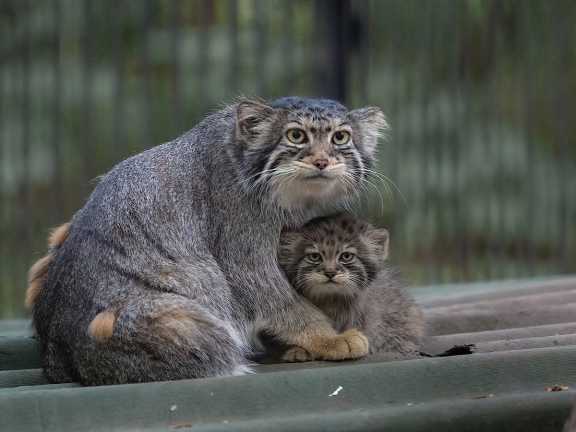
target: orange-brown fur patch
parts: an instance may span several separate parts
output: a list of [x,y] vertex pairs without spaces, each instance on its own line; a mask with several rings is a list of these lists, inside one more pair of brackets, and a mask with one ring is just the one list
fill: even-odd
[[314,356],[304,349],[298,346],[293,346],[288,349],[282,356],[282,360],[288,362],[301,362],[310,361],[314,360]]
[[88,328],[88,333],[95,339],[99,342],[103,342],[107,340],[112,337],[115,322],[116,318],[113,312],[105,310],[105,311],[99,313],[91,322]]
[[53,258],[51,254],[48,254],[40,259],[35,263],[31,267],[28,274],[28,286],[25,299],[25,306],[28,308],[32,308],[36,301],[43,287],[48,270],[49,265]]
[[150,318],[150,323],[153,327],[155,336],[174,344],[180,344],[193,337],[195,332],[198,328],[198,324],[207,324],[205,317],[198,316],[189,311],[176,307],[166,309],[162,310]]
[[48,246],[52,248],[61,246],[67,238],[69,233],[70,222],[63,224],[53,230],[50,235],[48,239]]
[[[25,306],[29,309],[33,307],[44,285],[48,270],[48,268],[53,259],[53,255],[49,253],[37,261],[30,269],[28,275],[28,285],[25,298]],[[68,236],[70,223],[65,223],[54,229],[48,238],[48,246],[51,248],[56,248],[62,245]]]
[[[369,344],[366,336],[357,330],[351,329],[341,334],[330,336],[314,333],[304,333],[300,335],[300,341],[296,345],[308,352],[310,356],[307,360],[313,359],[330,360],[341,360],[358,358],[366,356],[369,351]],[[304,361],[304,356],[300,353],[292,349],[287,352],[288,357],[283,358],[287,361]]]

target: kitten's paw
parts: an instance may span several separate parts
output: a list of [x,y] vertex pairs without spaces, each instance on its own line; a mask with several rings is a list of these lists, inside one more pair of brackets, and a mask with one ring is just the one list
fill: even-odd
[[310,361],[314,360],[313,356],[306,350],[298,346],[293,346],[286,351],[282,356],[282,360],[288,362],[303,362]]
[[360,358],[366,356],[369,352],[369,342],[365,335],[357,330],[351,329],[335,337],[327,339],[322,339],[316,348],[318,349],[319,358],[326,360],[340,360]]

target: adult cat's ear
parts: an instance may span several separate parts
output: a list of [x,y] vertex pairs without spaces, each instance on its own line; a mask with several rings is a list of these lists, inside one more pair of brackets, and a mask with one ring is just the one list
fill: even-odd
[[301,237],[300,233],[289,231],[283,231],[280,237],[280,241],[278,258],[281,266],[288,266],[294,262],[298,258],[297,253],[298,247]]
[[387,259],[389,255],[389,242],[390,238],[388,230],[382,228],[380,229],[373,229],[366,232],[366,238],[378,261],[383,264]]
[[384,134],[389,128],[385,115],[379,107],[371,106],[350,111],[347,115],[355,126],[356,132],[355,136],[359,137],[360,143],[355,143],[369,156],[374,156],[378,142],[378,138]]
[[236,107],[236,138],[241,141],[247,143],[252,143],[257,144],[259,138],[266,135],[276,118],[277,113],[275,109],[267,105],[264,101],[255,99],[244,99],[239,100]]

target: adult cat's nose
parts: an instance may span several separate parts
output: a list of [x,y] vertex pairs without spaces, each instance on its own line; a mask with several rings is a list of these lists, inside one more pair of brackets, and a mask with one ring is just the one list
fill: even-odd
[[330,279],[332,279],[336,274],[336,272],[334,271],[325,271],[325,275]]
[[313,165],[319,169],[319,170],[323,170],[324,169],[329,165],[329,161],[327,159],[321,158],[313,161]]

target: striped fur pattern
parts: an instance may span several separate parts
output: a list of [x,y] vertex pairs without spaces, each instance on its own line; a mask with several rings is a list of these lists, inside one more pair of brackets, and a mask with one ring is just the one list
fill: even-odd
[[335,101],[289,97],[270,102],[243,99],[212,114],[178,138],[128,158],[104,174],[83,207],[75,213],[64,240],[32,274],[40,289],[33,299],[33,322],[38,338],[45,373],[51,382],[77,381],[92,385],[232,375],[247,373],[254,335],[265,331],[287,345],[300,347],[320,359],[337,360],[362,357],[369,351],[366,337],[355,329],[338,334],[326,316],[292,288],[276,259],[282,226],[300,226],[315,217],[329,214],[361,190],[361,182],[373,163],[377,136],[385,126],[384,116],[378,108],[350,110]]
[[[269,105],[246,101],[240,103],[236,138],[244,145],[237,149],[241,159],[249,163],[244,173],[244,187],[260,192],[264,197],[271,192],[268,196],[286,209],[294,210],[316,206],[320,202],[329,207],[344,196],[352,194],[366,178],[374,160],[378,138],[388,127],[385,118],[380,109],[372,107],[351,111],[335,101],[289,97],[280,99]],[[301,130],[302,140],[290,140],[290,131]],[[342,134],[349,136],[348,140],[339,141],[335,138]],[[323,161],[324,166],[320,170],[318,161]]]
[[[330,217],[314,219],[299,230],[289,230],[282,233],[279,254],[279,261],[295,290],[314,304],[328,316],[338,332],[356,328],[363,332],[368,338],[371,353],[386,352],[399,357],[416,355],[424,330],[424,324],[421,312],[399,281],[397,275],[387,264],[389,237],[387,230],[376,228],[347,214],[340,214]],[[311,359],[300,351],[296,351],[296,360]]]

